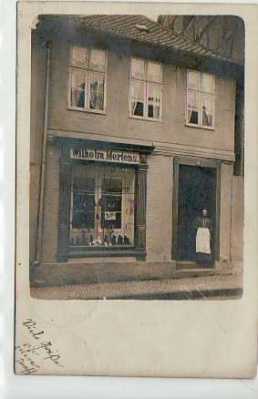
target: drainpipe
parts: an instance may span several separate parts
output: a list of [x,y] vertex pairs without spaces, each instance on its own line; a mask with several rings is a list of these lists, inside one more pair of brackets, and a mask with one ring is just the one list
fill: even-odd
[[45,93],[44,116],[43,134],[42,145],[41,159],[40,172],[40,180],[39,178],[40,185],[39,190],[38,213],[37,235],[36,252],[36,257],[33,263],[34,266],[38,266],[40,264],[42,255],[42,244],[43,226],[44,204],[45,178],[46,170],[47,148],[48,113],[49,105],[49,96],[50,76],[51,56],[52,42],[47,40],[46,45],[47,50],[46,71]]

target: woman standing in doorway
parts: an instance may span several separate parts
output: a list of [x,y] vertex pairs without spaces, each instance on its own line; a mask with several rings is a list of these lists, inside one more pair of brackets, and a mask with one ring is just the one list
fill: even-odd
[[196,230],[197,228],[196,237],[196,260],[199,265],[204,267],[208,267],[212,265],[211,248],[211,230],[212,232],[211,220],[208,216],[208,213],[206,209],[202,209],[202,215],[196,219]]

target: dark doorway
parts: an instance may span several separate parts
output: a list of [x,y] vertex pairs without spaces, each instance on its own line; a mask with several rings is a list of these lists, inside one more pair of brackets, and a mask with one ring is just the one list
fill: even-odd
[[207,209],[208,215],[211,219],[212,226],[211,243],[212,260],[214,263],[215,257],[216,218],[216,168],[193,166],[179,164],[178,207],[177,245],[177,260],[194,262],[196,260],[195,245],[196,233],[195,222],[197,217],[201,215],[203,208]]

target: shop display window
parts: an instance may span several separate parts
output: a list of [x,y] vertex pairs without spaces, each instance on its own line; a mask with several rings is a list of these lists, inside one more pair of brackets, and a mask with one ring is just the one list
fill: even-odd
[[135,168],[124,166],[94,165],[89,163],[81,165],[77,164],[73,165],[71,189],[70,246],[100,247],[123,246],[130,246],[134,245],[135,174]]

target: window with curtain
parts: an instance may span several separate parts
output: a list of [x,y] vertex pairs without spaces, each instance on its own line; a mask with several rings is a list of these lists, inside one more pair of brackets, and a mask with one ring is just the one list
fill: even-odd
[[162,92],[162,67],[160,63],[135,58],[131,58],[131,64],[130,109],[130,115],[132,116],[146,118],[156,120],[161,120]]
[[214,128],[214,108],[215,86],[215,80],[213,75],[201,72],[187,70],[187,93],[186,116],[186,121],[188,124],[195,125],[202,127],[207,127]]
[[69,97],[69,106],[75,109],[85,110],[95,112],[105,112],[105,106],[106,76],[106,64],[107,64],[105,51],[78,46],[73,46],[71,49],[70,64],[70,74]]

